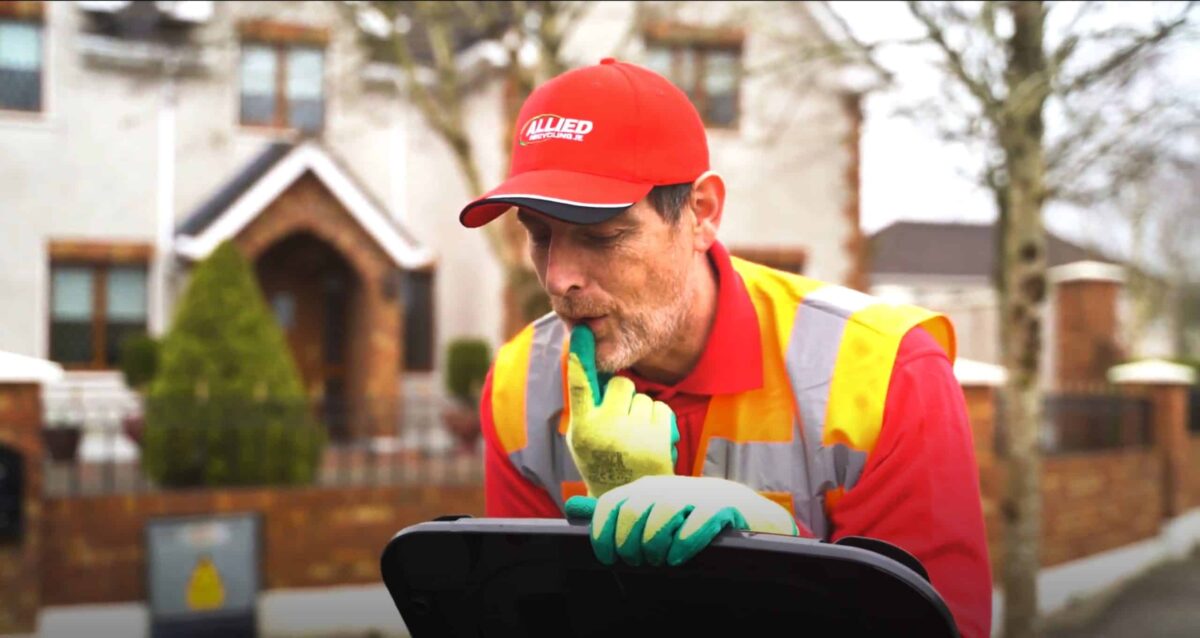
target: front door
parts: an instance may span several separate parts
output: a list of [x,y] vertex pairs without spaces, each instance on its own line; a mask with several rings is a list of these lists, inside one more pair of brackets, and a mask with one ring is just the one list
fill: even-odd
[[320,400],[332,435],[340,435],[346,409],[346,353],[348,342],[348,314],[354,283],[353,273],[341,257],[325,243],[310,235],[300,234],[281,241],[266,251],[257,263],[257,272],[265,297],[285,335],[308,395]]

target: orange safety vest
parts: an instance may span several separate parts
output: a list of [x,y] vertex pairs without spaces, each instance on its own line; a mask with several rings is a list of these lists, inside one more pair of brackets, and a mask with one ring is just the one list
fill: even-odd
[[[891,304],[857,291],[761,266],[735,257],[731,264],[743,280],[756,312],[761,335],[763,383],[759,389],[711,397],[691,475],[727,478],[744,484],[788,508],[797,520],[821,538],[829,535],[828,508],[857,482],[879,435],[891,374],[901,340],[914,326],[926,329],[954,362],[956,337],[947,317],[915,306]],[[566,394],[566,360],[569,344],[566,328],[552,312],[530,325],[499,350],[492,379],[493,419],[500,444],[521,474],[547,491],[560,506],[572,495],[584,493],[583,483],[566,446],[565,434],[569,424]]]

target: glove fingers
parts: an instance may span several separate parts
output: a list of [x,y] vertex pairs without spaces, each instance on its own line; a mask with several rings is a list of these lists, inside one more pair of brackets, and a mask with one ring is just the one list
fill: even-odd
[[715,511],[708,508],[698,508],[690,514],[674,538],[667,556],[667,563],[673,566],[684,564],[709,545],[718,534],[726,528],[747,529],[746,520],[735,507],[723,507]]
[[672,464],[678,463],[678,443],[680,439],[680,435],[678,426],[676,416],[665,403],[660,402],[656,402],[654,407],[656,412],[656,417],[655,422],[657,422],[657,416],[662,410],[666,410],[670,414],[671,436]]
[[632,498],[622,506],[617,520],[616,549],[618,555],[627,565],[638,566],[643,565],[643,531],[647,523],[647,519],[651,511],[649,504],[643,507],[636,507]]
[[633,381],[626,377],[614,376],[608,382],[604,391],[604,404],[613,406],[609,409],[615,410],[615,414],[621,415],[628,414],[632,402],[636,393]]
[[569,351],[580,364],[580,370],[584,375],[581,380],[587,381],[591,394],[597,399],[595,404],[599,403],[601,389],[599,383],[595,361],[595,336],[589,327],[585,325],[576,325],[571,332],[569,347]]
[[567,365],[568,371],[568,391],[569,407],[573,419],[582,418],[593,410],[600,395],[592,384],[593,373],[589,374],[576,353],[572,352],[569,356]]
[[684,523],[693,509],[690,505],[679,509],[663,503],[658,503],[651,506],[646,525],[642,531],[642,549],[643,557],[648,564],[655,566],[660,566],[666,564],[671,546],[678,530]]
[[593,514],[590,529],[590,538],[594,553],[598,560],[603,564],[609,566],[613,565],[616,561],[615,537],[618,517],[621,507],[625,501],[611,496],[614,492],[610,492],[597,500],[596,508]]
[[566,518],[571,519],[591,519],[597,507],[597,499],[592,497],[576,495],[567,500],[564,507]]
[[654,402],[648,395],[638,393],[633,396],[630,407],[629,416],[634,423],[648,424],[655,423],[652,419]]
[[779,503],[763,497],[761,499],[748,504],[745,508],[740,510],[746,519],[747,525],[744,529],[749,529],[756,532],[771,533],[789,535],[797,535],[799,530],[795,519],[791,512]]

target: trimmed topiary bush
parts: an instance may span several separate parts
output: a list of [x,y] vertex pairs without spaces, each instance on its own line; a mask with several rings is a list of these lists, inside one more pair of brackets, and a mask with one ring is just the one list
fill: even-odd
[[157,340],[144,334],[130,336],[123,340],[121,344],[118,364],[127,385],[132,389],[140,392],[152,381],[158,371],[159,344]]
[[478,401],[491,362],[490,347],[485,340],[474,338],[460,338],[448,343],[445,370],[446,388],[449,394],[462,403],[473,404]]
[[311,412],[300,377],[283,334],[266,305],[249,263],[232,244],[225,242],[195,268],[177,308],[173,324],[161,342],[159,371],[149,388],[143,449],[143,468],[151,478],[167,486],[215,486],[267,484],[303,484],[313,481],[325,442],[325,433]]

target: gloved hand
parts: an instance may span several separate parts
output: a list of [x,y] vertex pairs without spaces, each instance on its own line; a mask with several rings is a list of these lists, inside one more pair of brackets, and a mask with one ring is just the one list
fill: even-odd
[[667,564],[678,566],[690,560],[726,528],[797,536],[801,533],[792,515],[783,507],[742,484],[721,478],[677,476],[648,476],[609,491],[598,499],[580,496],[571,497],[565,504],[567,518],[590,518],[590,537],[595,556],[606,565],[613,565],[618,557],[626,563],[635,566],[645,563],[656,566]]
[[589,327],[580,324],[572,330],[568,363],[568,389],[570,420],[566,441],[573,459],[587,487],[589,496],[598,497],[612,489],[644,476],[673,474],[679,436],[675,415],[665,403],[654,401],[647,395],[636,393],[633,382],[625,377],[612,377],[602,394],[595,364],[595,339]]

